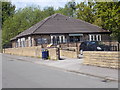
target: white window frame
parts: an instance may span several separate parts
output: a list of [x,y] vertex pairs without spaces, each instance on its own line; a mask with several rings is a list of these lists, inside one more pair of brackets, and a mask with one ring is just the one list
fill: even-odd
[[18,47],[21,47],[21,39],[18,39]]
[[25,47],[25,38],[22,38],[22,47]]
[[[97,41],[101,41],[101,34],[89,34],[89,41]],[[98,37],[99,37],[99,38],[98,39]],[[96,40],[95,39],[96,37]]]
[[61,44],[62,42],[62,36],[59,36],[59,40]]
[[31,41],[31,46],[34,46],[34,38],[32,36]]
[[29,45],[27,46],[31,47],[32,45],[32,40],[30,36],[28,38]]
[[63,43],[67,42],[66,41],[64,34],[63,37]]
[[[99,33],[97,36],[97,40],[100,41],[101,41],[101,35]],[[99,40],[98,38],[99,36]]]
[[[54,36],[56,40],[58,36],[59,38],[60,44],[61,42],[63,43],[65,43],[65,36],[63,35],[51,35],[51,44],[53,44],[53,38]],[[62,42],[62,36],[63,38],[63,42]]]
[[[65,36],[64,35],[60,35],[59,37],[60,43],[65,43]],[[63,37],[63,41],[62,39]]]
[[51,44],[53,44],[53,36],[51,36]]
[[21,47],[23,47],[23,39],[21,37]]
[[56,35],[51,35],[51,44],[53,44],[53,37],[55,37],[55,40],[57,38]]

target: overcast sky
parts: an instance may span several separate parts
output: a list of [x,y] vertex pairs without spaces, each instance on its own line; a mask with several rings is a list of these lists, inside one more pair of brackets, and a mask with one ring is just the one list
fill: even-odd
[[[39,5],[42,10],[43,8],[48,6],[52,6],[56,9],[59,7],[64,7],[64,5],[68,2],[72,0],[10,0],[12,3],[13,4],[16,6],[16,9],[23,8],[27,6],[34,6],[32,5],[38,6]],[[75,0],[75,2],[80,3],[81,1],[85,1],[83,0]]]

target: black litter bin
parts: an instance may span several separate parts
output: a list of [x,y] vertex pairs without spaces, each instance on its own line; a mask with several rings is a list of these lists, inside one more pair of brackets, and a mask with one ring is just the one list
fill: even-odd
[[42,59],[48,59],[49,54],[48,50],[43,50],[42,53]]

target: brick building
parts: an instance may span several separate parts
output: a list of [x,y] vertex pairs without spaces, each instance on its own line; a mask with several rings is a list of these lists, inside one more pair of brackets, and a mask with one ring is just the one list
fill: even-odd
[[53,45],[69,43],[74,43],[84,41],[104,41],[109,40],[110,31],[109,30],[105,30],[97,26],[81,20],[59,14],[55,14],[51,16],[50,16],[34,25],[21,33],[15,37],[11,39],[12,45],[13,48],[20,47],[24,47],[37,46],[43,44],[53,44]]

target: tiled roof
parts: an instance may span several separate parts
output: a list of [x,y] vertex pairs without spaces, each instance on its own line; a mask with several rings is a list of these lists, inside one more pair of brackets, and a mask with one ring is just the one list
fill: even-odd
[[75,19],[71,17],[66,16],[59,14],[55,14],[51,16],[50,16],[34,25],[21,33],[15,37],[11,39],[11,40],[21,37],[28,35],[35,34],[55,34],[62,33],[60,34],[65,33],[109,33],[109,31],[107,30],[102,29],[102,28],[92,24],[86,22],[78,19]]

